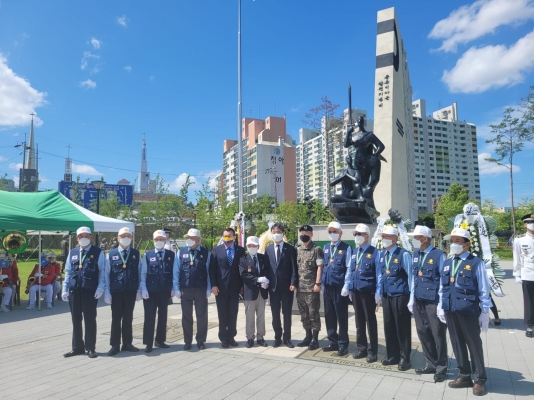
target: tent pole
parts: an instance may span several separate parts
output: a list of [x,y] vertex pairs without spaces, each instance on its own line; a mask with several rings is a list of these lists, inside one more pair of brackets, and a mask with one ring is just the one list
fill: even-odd
[[41,230],[39,230],[39,245],[38,264],[39,268],[37,270],[40,274],[39,278],[38,299],[38,309],[40,312],[41,308],[41,274],[42,276],[41,267],[41,261],[42,255],[41,242],[42,244],[41,237]]

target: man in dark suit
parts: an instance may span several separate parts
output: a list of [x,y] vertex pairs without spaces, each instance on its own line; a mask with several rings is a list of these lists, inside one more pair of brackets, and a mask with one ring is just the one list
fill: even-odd
[[[274,241],[265,249],[265,254],[268,258],[270,267],[270,280],[269,287],[272,316],[272,323],[275,334],[275,341],[272,347],[279,347],[282,342],[282,331],[283,333],[283,341],[286,346],[290,348],[295,347],[291,341],[291,331],[292,309],[294,294],[298,285],[298,274],[296,258],[296,249],[291,245],[283,241],[285,227],[277,222],[271,227],[271,231]],[[284,317],[283,330],[281,324],[280,311],[281,309]]]
[[254,346],[255,330],[257,333],[257,344],[262,347],[266,347],[267,345],[264,339],[265,331],[265,311],[266,301],[268,297],[269,269],[268,258],[263,255],[257,253],[259,246],[259,238],[255,236],[249,236],[247,239],[247,255],[241,259],[239,267],[240,274],[243,281],[244,291],[243,291],[246,319],[246,332],[247,342],[246,347],[250,348]]
[[219,337],[222,349],[230,346],[239,346],[235,339],[237,332],[236,328],[239,302],[239,295],[242,285],[242,281],[239,272],[239,265],[241,258],[245,256],[245,251],[243,247],[235,244],[236,236],[234,229],[230,228],[226,228],[223,233],[223,244],[213,248],[211,258],[209,270],[210,280],[212,287],[212,293],[216,296],[219,324]]

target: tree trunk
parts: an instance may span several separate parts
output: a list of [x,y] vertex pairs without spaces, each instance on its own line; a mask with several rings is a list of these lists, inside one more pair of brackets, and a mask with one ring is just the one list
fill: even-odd
[[509,156],[510,164],[510,180],[511,202],[511,216],[512,222],[514,239],[516,235],[515,210],[514,209],[513,181],[513,153],[512,140],[510,140],[510,158]]

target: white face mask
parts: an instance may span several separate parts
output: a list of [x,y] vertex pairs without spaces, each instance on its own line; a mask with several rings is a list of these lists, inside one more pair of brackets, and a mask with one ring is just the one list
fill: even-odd
[[79,242],[80,246],[85,247],[89,245],[91,241],[89,240],[91,239],[85,238],[81,238],[77,241]]
[[452,243],[450,246],[450,253],[454,255],[459,255],[463,253],[463,245],[455,243]]
[[249,254],[253,256],[257,254],[258,248],[256,247],[248,247],[247,249]]
[[382,239],[382,243],[385,248],[386,246],[386,248],[391,246],[393,242],[391,239]]
[[163,241],[156,241],[155,244],[156,249],[161,250],[165,246],[165,242]]
[[531,231],[534,231],[534,223],[528,223],[526,226],[527,229]]
[[356,245],[359,245],[365,242],[365,238],[362,236],[354,236],[354,241]]
[[283,234],[281,233],[277,233],[273,234],[273,240],[276,242],[281,242],[283,239]]
[[330,238],[332,242],[337,242],[339,239],[340,235],[337,233],[331,233],[330,235],[329,233],[329,238]]
[[123,237],[125,238],[121,238],[119,242],[122,246],[126,247],[130,245],[132,240],[132,239],[128,237]]
[[414,238],[412,238],[412,244],[415,249],[419,249],[421,246],[421,241]]
[[195,245],[196,243],[197,242],[191,239],[187,239],[186,241],[186,245],[189,247],[191,247]]

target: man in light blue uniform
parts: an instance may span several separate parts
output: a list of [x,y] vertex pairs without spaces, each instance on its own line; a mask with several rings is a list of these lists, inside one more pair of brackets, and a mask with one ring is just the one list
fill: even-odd
[[322,280],[324,289],[324,309],[325,323],[330,343],[327,347],[323,347],[323,351],[337,351],[337,356],[344,356],[348,354],[348,346],[349,342],[348,333],[348,319],[349,291],[350,277],[351,273],[350,268],[352,253],[352,248],[346,243],[341,241],[342,231],[341,223],[334,221],[329,223],[328,228],[328,233],[331,243],[324,246],[324,263]]
[[382,272],[378,277],[376,299],[377,304],[381,301],[383,305],[384,330],[386,343],[386,358],[381,361],[384,366],[398,364],[398,370],[405,371],[411,368],[410,360],[411,346],[411,316],[408,306],[412,282],[412,257],[409,252],[397,246],[398,236],[398,230],[392,226],[385,226],[381,232],[383,249],[380,253],[376,268]]
[[412,233],[408,233],[408,237],[413,235],[412,244],[414,248],[413,257],[413,281],[410,300],[408,307],[410,311],[414,316],[417,333],[421,343],[426,361],[425,367],[416,370],[416,374],[434,374],[434,382],[441,382],[446,379],[447,369],[447,351],[446,324],[440,321],[437,314],[437,308],[439,301],[438,293],[443,266],[446,256],[444,252],[436,248],[431,244],[432,232],[430,228],[418,224]]
[[453,349],[459,371],[458,377],[453,381],[449,382],[449,388],[460,388],[473,387],[473,395],[482,396],[487,393],[485,386],[487,378],[484,362],[482,343],[480,336],[480,331],[487,332],[489,324],[489,317],[488,312],[491,306],[489,281],[485,269],[484,261],[470,253],[470,234],[466,229],[456,228],[444,239],[450,239],[450,252],[453,257],[445,260],[440,282],[439,295],[438,316],[442,321],[446,320]]
[[[86,349],[89,358],[97,358],[97,353],[95,352],[97,327],[96,322],[98,299],[103,295],[105,286],[105,260],[104,253],[99,247],[91,246],[91,230],[87,227],[82,227],[77,230],[77,239],[80,246],[70,251],[65,266],[66,273],[63,285],[62,300],[69,303],[73,326],[72,350],[63,356],[68,357],[84,354]],[[85,324],[85,343],[83,339],[82,320]]]

